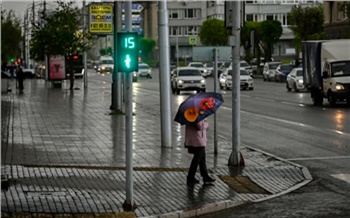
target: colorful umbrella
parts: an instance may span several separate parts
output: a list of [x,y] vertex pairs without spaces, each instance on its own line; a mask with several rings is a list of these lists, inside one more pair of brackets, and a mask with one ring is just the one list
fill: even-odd
[[189,123],[195,123],[200,121],[204,119],[215,112],[221,105],[224,101],[221,94],[217,93],[209,92],[200,92],[200,93],[189,96],[185,101],[181,103],[178,110],[174,120],[182,125]]

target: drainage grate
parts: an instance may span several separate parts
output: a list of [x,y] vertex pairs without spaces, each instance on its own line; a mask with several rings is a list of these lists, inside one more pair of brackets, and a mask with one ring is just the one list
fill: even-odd
[[271,194],[271,193],[262,188],[253,182],[249,177],[245,176],[219,176],[219,178],[227,184],[238,193],[243,194]]

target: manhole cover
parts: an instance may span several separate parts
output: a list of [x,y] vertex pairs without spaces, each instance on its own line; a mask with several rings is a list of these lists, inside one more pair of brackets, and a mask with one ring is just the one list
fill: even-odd
[[227,184],[238,193],[243,194],[272,194],[270,193],[253,182],[249,177],[245,176],[219,176],[219,178]]

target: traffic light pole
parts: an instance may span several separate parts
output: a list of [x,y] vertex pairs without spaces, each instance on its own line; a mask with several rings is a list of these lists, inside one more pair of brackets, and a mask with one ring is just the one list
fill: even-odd
[[[132,84],[132,72],[125,72],[125,77],[124,84],[126,92],[125,93],[125,111],[126,117],[125,121],[126,127],[125,126],[126,132],[125,130],[126,142],[126,199],[123,205],[124,210],[131,211],[136,207],[133,197],[133,142],[132,144],[133,138],[133,106],[132,91],[133,93]],[[132,1],[125,1],[125,25],[127,32],[131,32],[132,26]],[[124,60],[124,55],[123,58],[119,54],[119,59],[123,59],[123,60],[127,66],[129,63],[129,54],[126,55],[127,58]]]
[[228,162],[230,166],[239,167],[244,167],[244,161],[240,151],[240,90],[240,61],[239,63],[240,57],[240,1],[230,1],[229,4],[232,4],[232,36],[230,42],[232,49],[232,110],[232,152]]
[[170,59],[169,54],[169,34],[168,23],[167,4],[166,0],[163,0],[159,2],[158,18],[159,16],[158,23],[159,40],[160,58],[160,67],[159,74],[160,92],[161,108],[160,106],[161,114],[161,139],[162,147],[172,147],[172,128],[171,122],[172,124],[171,111],[171,105],[170,80],[170,74],[169,70],[170,62],[169,64]]

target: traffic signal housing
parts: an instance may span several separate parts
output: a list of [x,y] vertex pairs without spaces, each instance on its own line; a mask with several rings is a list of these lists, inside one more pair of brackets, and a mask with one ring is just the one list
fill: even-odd
[[139,53],[138,38],[138,33],[136,32],[120,32],[119,34],[118,32],[117,43],[117,49],[118,47],[117,55],[118,71],[120,72],[124,72],[129,73],[134,71],[138,71],[138,57]]

